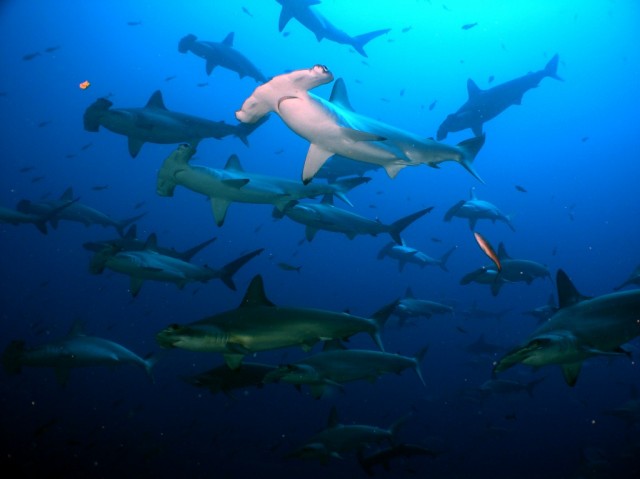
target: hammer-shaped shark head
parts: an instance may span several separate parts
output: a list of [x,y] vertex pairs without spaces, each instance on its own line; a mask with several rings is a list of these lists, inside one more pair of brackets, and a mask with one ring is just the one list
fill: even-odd
[[274,77],[268,82],[256,88],[252,94],[243,104],[240,110],[236,111],[236,118],[243,123],[254,123],[271,111],[277,111],[280,101],[285,98],[294,98],[305,95],[307,91],[316,87],[333,81],[333,75],[325,65],[316,65],[311,68],[294,71]]
[[161,196],[173,196],[175,188],[177,184],[176,175],[188,168],[188,162],[193,157],[196,152],[196,148],[188,144],[182,144],[166,158],[158,172],[156,188],[157,194]]
[[581,349],[577,347],[577,339],[570,331],[558,331],[550,334],[542,334],[533,338],[525,345],[515,349],[505,355],[494,367],[494,372],[501,372],[506,370],[518,363],[536,367],[552,364],[558,364],[569,363],[585,359],[585,353]]

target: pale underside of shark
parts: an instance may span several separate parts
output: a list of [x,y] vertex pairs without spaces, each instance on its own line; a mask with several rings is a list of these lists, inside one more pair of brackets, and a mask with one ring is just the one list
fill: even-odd
[[379,260],[389,257],[398,261],[398,268],[401,273],[407,263],[415,264],[423,268],[426,266],[438,266],[444,271],[448,271],[447,266],[447,262],[451,255],[457,248],[456,246],[452,247],[439,258],[433,258],[421,251],[414,248],[410,247],[405,244],[388,243],[379,251],[377,258]]
[[176,186],[180,185],[210,198],[213,213],[218,227],[223,225],[229,205],[233,202],[260,204],[272,204],[281,212],[292,201],[304,198],[310,198],[330,194],[338,197],[351,206],[345,192],[358,185],[368,182],[370,178],[352,178],[341,180],[331,184],[319,183],[304,185],[299,182],[245,171],[236,155],[230,156],[224,169],[215,169],[188,164],[196,150],[191,145],[180,145],[164,162],[158,173],[156,192],[162,196],[172,196]]
[[300,346],[307,351],[320,340],[344,339],[361,332],[368,333],[380,348],[384,349],[379,335],[382,327],[395,307],[395,301],[375,313],[371,319],[327,310],[276,306],[266,296],[261,275],[259,275],[253,278],[239,307],[186,325],[173,324],[156,335],[157,342],[163,347],[174,347],[193,351],[222,353],[228,365],[234,369],[239,366],[244,356],[258,352],[294,346]]
[[501,221],[507,224],[512,231],[515,231],[510,217],[501,212],[497,207],[488,201],[480,200],[476,197],[475,189],[471,189],[470,200],[461,200],[448,210],[444,217],[444,221],[450,221],[454,217],[466,218],[469,222],[470,229],[475,230],[477,221],[484,219],[494,222]]
[[309,93],[310,89],[333,81],[333,74],[323,65],[317,65],[309,69],[299,70],[277,76],[257,88],[236,113],[236,118],[243,123],[254,123],[271,111],[276,112],[290,129],[311,143],[304,165],[302,177],[303,182],[308,183],[328,159],[335,154],[355,160],[383,166],[392,179],[403,167],[424,164],[437,168],[440,162],[450,161],[458,162],[479,179],[472,166],[473,161],[484,142],[484,136],[468,139],[456,146],[445,145],[432,139],[426,139],[370,118],[355,113],[350,104],[343,81],[339,78],[334,85],[329,102]]
[[424,317],[428,319],[437,314],[452,314],[454,311],[451,306],[437,302],[423,299],[416,298],[412,291],[413,290],[409,287],[406,292],[405,297],[399,300],[395,313],[400,317],[400,326],[409,318],[414,317]]
[[610,356],[629,355],[620,347],[640,335],[640,291],[636,290],[607,294],[592,298],[581,295],[564,272],[559,269],[556,281],[558,289],[559,309],[552,317],[541,326],[520,346],[512,350],[496,363],[494,370],[498,372],[504,371],[519,363],[537,367],[553,364],[559,365],[562,369],[565,380],[569,386],[575,385],[584,360],[596,356]]

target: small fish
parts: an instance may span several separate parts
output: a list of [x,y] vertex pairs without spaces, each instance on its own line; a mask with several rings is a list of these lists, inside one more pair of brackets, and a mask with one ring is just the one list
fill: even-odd
[[581,138],[581,142],[585,143],[586,142],[590,139],[588,138],[590,137],[586,136]]
[[405,89],[401,89],[400,92],[400,96],[404,96],[405,92]]
[[77,157],[76,156],[76,154],[74,154],[70,153],[70,154],[65,155],[65,158],[69,159]]
[[51,429],[54,425],[58,423],[58,419],[54,418],[44,424],[43,424],[35,429],[32,435],[32,436],[36,438],[41,436],[43,435]]
[[254,230],[254,233],[257,233],[262,229],[263,225],[262,224],[258,225]]
[[25,173],[31,171],[35,169],[35,166],[27,166],[19,169],[20,174],[21,173]]
[[456,326],[456,329],[461,333],[465,333],[465,334],[469,332],[460,326]]
[[51,53],[59,49],[61,47],[59,46],[52,46],[54,47],[49,47],[44,50],[47,53]]
[[139,209],[145,205],[145,202],[143,201],[136,203],[133,208],[135,210]]
[[528,191],[523,187],[519,185],[515,185],[515,189],[520,192],[527,193]]
[[286,37],[288,37],[290,34],[290,32],[286,31],[287,32],[283,32],[283,36]]
[[390,100],[387,98],[383,97],[379,99],[382,101],[388,103],[390,103]]
[[253,15],[246,7],[242,6],[241,8],[244,13],[251,17],[253,17]]
[[81,151],[85,151],[86,150],[92,146],[92,142],[90,142],[84,145],[80,148]]
[[402,33],[406,33],[410,31],[411,29],[412,31],[412,26],[407,26],[409,27],[404,27],[401,31]]
[[126,25],[133,26],[138,26],[142,24],[142,21],[130,21],[126,23],[128,24]]
[[478,244],[482,250],[495,264],[498,270],[501,271],[501,265],[498,257],[494,250],[490,244],[483,236],[476,232],[474,232],[474,236]]
[[198,87],[204,87],[208,86],[208,82],[202,82],[204,83],[199,83],[195,85]]
[[432,111],[435,107],[437,103],[437,100],[434,100],[429,106],[429,111]]
[[431,237],[431,241],[435,243],[442,243],[442,240],[439,238],[435,237]]
[[91,86],[91,84],[87,79],[79,84],[79,88],[83,90],[85,90]]
[[48,125],[53,122],[50,120],[46,120],[48,121],[43,121],[37,124],[38,129],[39,128],[42,128]]
[[32,178],[31,182],[34,183],[36,183],[41,181],[46,177],[44,176],[37,176],[33,178]]
[[495,78],[494,75],[490,75],[488,78],[488,83],[492,83],[493,82]]
[[474,27],[479,23],[475,22],[462,25],[461,29],[462,28],[464,30],[468,30]]
[[168,76],[163,80],[166,82],[170,81],[176,78],[178,76],[174,75],[170,75],[172,76]]
[[93,186],[91,189],[94,191],[101,191],[105,190],[109,188],[109,185],[96,185],[98,186]]
[[355,82],[358,84],[362,84],[363,82],[361,80],[357,79],[355,79]]
[[275,151],[274,152],[275,155],[279,155],[283,153],[284,151],[284,149],[280,148],[282,149],[279,149]]
[[279,268],[285,271],[295,271],[299,273],[300,273],[302,266],[294,266],[287,263],[281,262],[280,261],[277,265]]
[[361,60],[361,63],[366,66],[370,66],[371,65],[367,62],[363,60]]
[[299,246],[300,246],[305,243],[306,239],[306,238],[303,237],[303,238],[298,241],[297,244]]
[[29,61],[32,60],[37,57],[41,55],[39,52],[35,52],[33,53],[26,54],[21,58],[25,61]]

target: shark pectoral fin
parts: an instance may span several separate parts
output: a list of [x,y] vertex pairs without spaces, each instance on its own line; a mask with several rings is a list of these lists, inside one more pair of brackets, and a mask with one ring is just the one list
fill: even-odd
[[565,381],[569,386],[573,387],[576,383],[582,366],[582,362],[581,361],[577,362],[564,364],[561,366],[563,374]]
[[407,166],[406,164],[401,163],[397,163],[393,162],[395,163],[391,163],[383,165],[385,170],[390,178],[394,179],[397,175],[403,168]]
[[144,279],[132,276],[131,275],[130,282],[130,292],[132,296],[132,297],[136,297],[138,294],[142,286]]
[[239,189],[251,181],[248,179],[226,179],[221,182],[226,186],[234,188]]
[[478,136],[482,135],[483,131],[483,124],[481,123],[474,123],[471,127],[472,131],[474,134],[474,135],[478,137]]
[[217,65],[215,62],[208,60],[207,59],[206,66],[206,71],[207,75],[210,75],[213,70]]
[[280,15],[279,20],[279,32],[282,32],[288,22],[293,18],[294,14],[294,13],[291,8],[288,7],[283,5]]
[[128,139],[128,149],[131,157],[134,158],[137,156],[140,150],[144,143],[144,141],[129,136]]
[[491,292],[493,296],[497,296],[499,293],[503,282],[496,278],[491,284]]
[[57,382],[62,386],[66,386],[68,382],[70,372],[70,368],[58,367],[56,368],[55,369],[55,374]]
[[240,366],[244,357],[244,354],[233,353],[229,353],[223,355],[225,361],[229,368],[233,370],[238,369]]
[[385,137],[378,135],[362,131],[344,127],[340,128],[340,133],[344,136],[350,140],[355,142],[364,141],[385,141],[386,139]]
[[330,157],[334,155],[334,152],[329,151],[313,143],[311,144],[306,157],[303,169],[302,180],[305,184],[309,183],[324,164]]
[[227,210],[231,202],[232,201],[222,198],[211,198],[211,204],[212,210],[217,226],[222,226],[224,222],[226,216]]

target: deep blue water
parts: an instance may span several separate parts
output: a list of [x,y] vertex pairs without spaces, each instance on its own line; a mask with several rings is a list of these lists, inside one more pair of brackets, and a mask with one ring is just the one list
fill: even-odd
[[[21,337],[31,346],[64,336],[75,318],[85,321],[87,333],[117,341],[141,355],[159,350],[153,335],[168,324],[191,322],[238,305],[252,276],[261,273],[270,299],[277,304],[321,308],[367,316],[412,288],[417,297],[453,304],[456,314],[416,320],[400,329],[392,318],[382,334],[387,351],[411,355],[427,343],[431,347],[422,365],[426,388],[411,371],[347,385],[344,392],[317,401],[285,384],[236,392],[234,399],[195,388],[179,379],[223,363],[220,355],[175,350],[160,359],[151,383],[137,367],[77,369],[63,389],[50,369],[25,368],[18,377],[1,373],[0,465],[14,477],[366,477],[351,454],[324,467],[313,461],[285,460],[283,456],[325,426],[330,407],[336,405],[342,422],[386,427],[399,417],[413,413],[398,439],[440,449],[440,457],[395,460],[389,473],[376,468],[379,477],[563,477],[639,477],[639,428],[602,413],[627,401],[639,379],[637,359],[588,359],[575,388],[567,387],[558,368],[516,367],[500,376],[525,382],[545,377],[532,398],[523,393],[477,400],[477,388],[491,377],[492,357],[477,359],[463,349],[480,336],[510,349],[536,328],[536,321],[522,312],[544,305],[556,286],[550,279],[506,285],[496,298],[484,285],[459,285],[461,276],[487,263],[464,220],[443,221],[443,214],[475,186],[477,195],[513,215],[514,233],[501,223],[480,222],[478,229],[495,245],[502,241],[512,256],[545,263],[553,274],[564,268],[583,295],[596,296],[611,292],[639,264],[640,204],[636,198],[640,171],[637,27],[640,17],[636,1],[364,1],[325,0],[314,8],[351,35],[391,27],[391,31],[366,45],[367,59],[345,45],[317,39],[294,19],[278,33],[279,5],[274,1],[49,2],[13,0],[0,4],[0,113],[2,144],[0,205],[11,208],[21,199],[57,198],[70,185],[81,201],[117,219],[148,212],[137,224],[140,238],[156,231],[162,245],[184,250],[215,235],[218,241],[195,257],[194,262],[219,267],[251,249],[266,250],[236,274],[236,293],[216,280],[179,289],[170,284],[147,281],[136,299],[130,298],[128,278],[112,272],[92,276],[83,242],[115,237],[115,230],[64,222],[44,236],[31,226],[2,224],[1,346]],[[391,259],[375,259],[388,236],[348,238],[321,230],[312,242],[303,242],[304,227],[286,218],[274,222],[269,205],[232,204],[224,226],[216,228],[208,202],[179,186],[173,199],[155,193],[157,170],[176,145],[145,144],[135,160],[128,155],[126,138],[103,129],[96,134],[83,130],[82,113],[99,97],[109,95],[115,107],[140,107],[160,88],[168,109],[235,124],[234,113],[258,84],[220,67],[207,77],[203,60],[177,51],[178,40],[190,32],[207,41],[219,41],[235,31],[235,46],[268,77],[322,63],[345,82],[356,111],[426,137],[434,136],[440,123],[466,100],[467,77],[485,89],[541,68],[558,52],[562,82],[547,77],[517,105],[485,124],[487,139],[474,164],[486,185],[450,161],[437,170],[422,166],[403,170],[393,181],[381,170],[348,195],[358,213],[387,223],[429,205],[435,209],[402,233],[406,243],[435,257],[457,245],[446,271],[407,265],[402,273]],[[233,137],[202,140],[197,162],[221,169],[231,153],[236,153],[247,170],[298,180],[308,146],[274,115],[250,137],[249,148]],[[292,348],[257,354],[255,361],[276,364],[303,357],[303,351]],[[501,319],[463,315],[475,306],[488,311],[510,310]],[[374,348],[367,335],[356,335],[349,347]],[[473,135],[469,130],[451,134],[445,142],[452,145]],[[299,273],[278,268],[280,262],[302,267]],[[331,85],[313,91],[328,99]],[[85,91],[77,86],[85,79],[92,83]]]

